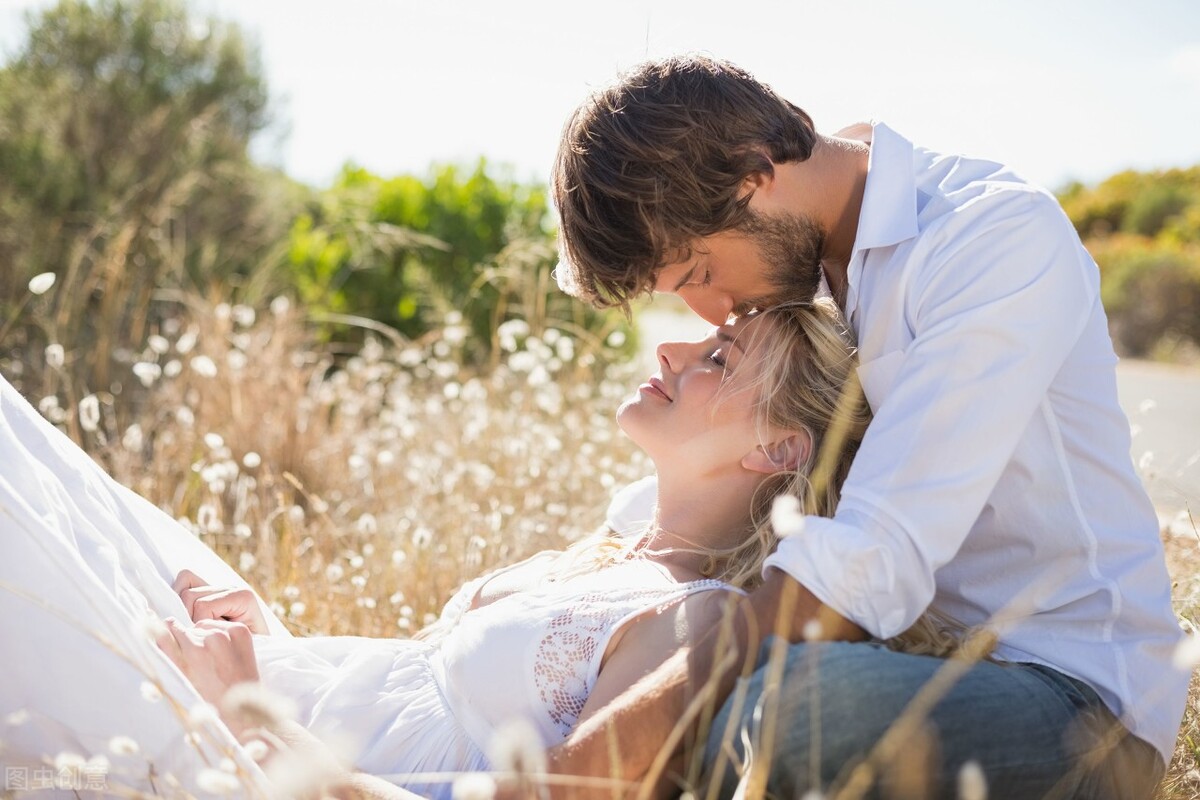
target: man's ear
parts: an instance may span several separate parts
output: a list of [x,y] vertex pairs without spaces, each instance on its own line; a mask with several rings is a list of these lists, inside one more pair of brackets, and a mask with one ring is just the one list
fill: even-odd
[[741,465],[748,470],[765,474],[773,474],[783,471],[794,471],[807,461],[811,448],[811,437],[806,431],[785,436],[771,443],[759,445],[742,459]]
[[759,171],[750,172],[743,180],[739,194],[740,197],[751,195],[758,191],[770,189],[774,182],[775,177],[771,172]]

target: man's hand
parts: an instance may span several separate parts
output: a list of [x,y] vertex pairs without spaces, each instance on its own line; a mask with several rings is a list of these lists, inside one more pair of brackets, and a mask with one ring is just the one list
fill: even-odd
[[188,570],[182,570],[175,579],[172,588],[180,597],[191,619],[196,622],[207,620],[221,620],[242,623],[254,634],[268,634],[269,630],[256,597],[251,590],[243,588],[222,588],[209,585],[204,579]]
[[748,631],[748,645],[756,650],[759,642],[772,635],[780,636],[793,643],[810,639],[855,641],[867,638],[866,632],[860,627],[823,604],[810,592],[788,574],[779,569],[769,569],[762,584],[750,594],[748,600],[752,631]]
[[260,680],[254,653],[252,636],[248,627],[240,623],[221,620],[203,620],[190,627],[185,627],[172,617],[164,620],[166,630],[157,637],[156,643],[184,674],[205,700],[219,707],[222,699],[230,687],[239,683]]

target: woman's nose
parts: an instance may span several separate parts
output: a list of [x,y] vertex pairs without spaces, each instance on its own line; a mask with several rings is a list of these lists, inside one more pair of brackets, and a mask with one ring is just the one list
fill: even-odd
[[657,357],[664,370],[674,373],[679,371],[685,361],[687,342],[661,342],[656,349]]

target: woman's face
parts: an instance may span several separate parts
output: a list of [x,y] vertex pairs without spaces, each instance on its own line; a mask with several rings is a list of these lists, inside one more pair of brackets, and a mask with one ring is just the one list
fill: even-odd
[[716,328],[703,341],[662,343],[657,349],[659,372],[639,387],[636,394],[624,402],[616,414],[619,426],[654,460],[658,470],[683,469],[697,476],[738,466],[745,455],[759,444],[763,433],[756,423],[757,378],[760,361],[749,342],[767,337],[750,336],[752,326],[770,323],[751,315]]

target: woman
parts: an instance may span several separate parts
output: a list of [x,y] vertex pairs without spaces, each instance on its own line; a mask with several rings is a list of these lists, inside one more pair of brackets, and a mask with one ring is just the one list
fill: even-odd
[[[852,349],[833,304],[778,308],[720,327],[702,342],[663,344],[657,352],[661,370],[618,410],[619,426],[655,460],[659,489],[656,519],[643,536],[623,541],[600,536],[559,553],[545,553],[467,584],[450,601],[438,622],[418,641],[328,637],[249,637],[248,632],[268,633],[269,621],[248,589],[217,590],[186,572],[175,586],[195,627],[170,619],[156,640],[204,698],[219,706],[232,685],[256,680],[296,701],[303,727],[340,744],[342,754],[360,770],[428,794],[449,795],[445,774],[489,768],[486,750],[492,733],[515,719],[535,729],[540,746],[550,746],[682,646],[719,623],[732,592],[754,585],[774,539],[767,517],[774,498],[784,493],[798,497],[807,512],[829,514],[868,418],[862,398],[843,389],[853,369]],[[813,476],[818,453],[830,453],[832,468]],[[838,441],[824,441],[835,416],[840,420]]]

